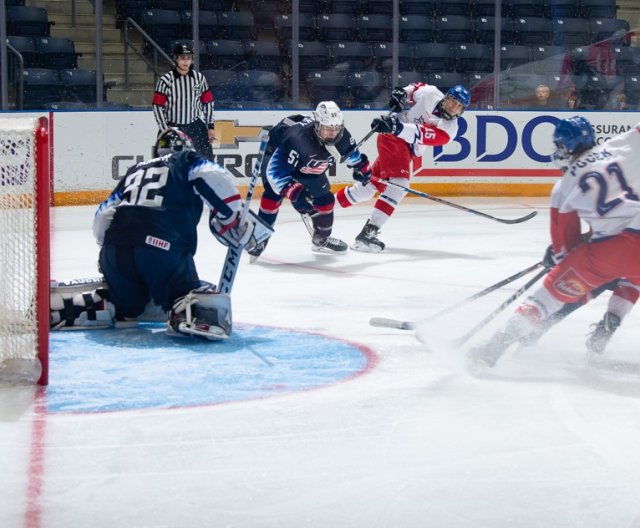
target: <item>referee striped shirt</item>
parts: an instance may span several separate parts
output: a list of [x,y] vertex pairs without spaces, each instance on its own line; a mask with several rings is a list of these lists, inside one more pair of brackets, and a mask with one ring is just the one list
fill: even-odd
[[165,74],[158,80],[153,97],[152,106],[155,118],[159,128],[163,130],[170,126],[191,124],[200,117],[209,128],[213,128],[214,120],[214,97],[203,74],[191,68],[187,75],[180,75],[175,68]]

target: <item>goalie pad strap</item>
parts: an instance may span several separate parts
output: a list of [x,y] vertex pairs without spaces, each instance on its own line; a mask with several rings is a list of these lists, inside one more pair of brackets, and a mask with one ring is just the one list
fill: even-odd
[[91,293],[86,292],[82,294],[85,306],[85,311],[87,312],[87,316],[88,320],[95,321],[96,319],[96,310],[98,307],[94,301]]
[[50,296],[50,327],[54,329],[79,327],[86,328],[108,327],[112,326],[116,307],[105,298],[106,290],[98,289],[93,291],[78,293],[66,293],[52,292]]

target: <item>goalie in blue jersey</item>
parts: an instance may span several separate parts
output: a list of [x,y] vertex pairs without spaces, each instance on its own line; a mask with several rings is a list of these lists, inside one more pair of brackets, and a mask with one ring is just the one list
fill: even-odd
[[226,246],[250,250],[256,246],[256,223],[261,223],[251,211],[242,214],[243,202],[230,174],[221,167],[195,152],[190,138],[178,130],[168,128],[159,136],[155,148],[156,158],[132,166],[106,200],[100,204],[94,218],[93,233],[101,249],[98,261],[108,289],[80,295],[52,295],[52,327],[103,327],[140,318],[150,301],[168,314],[168,331],[175,334],[200,337],[211,340],[225,339],[231,333],[231,307],[228,293],[218,293],[212,285],[201,283],[194,261],[197,245],[197,228],[205,203],[209,209],[209,225],[214,236]]

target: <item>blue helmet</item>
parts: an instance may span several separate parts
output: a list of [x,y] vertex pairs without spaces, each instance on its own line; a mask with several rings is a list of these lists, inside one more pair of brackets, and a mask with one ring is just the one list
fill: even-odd
[[[445,119],[454,119],[460,116],[469,105],[471,101],[471,94],[463,85],[459,84],[450,88],[443,99],[439,104],[440,111]],[[462,110],[458,113],[453,115],[446,110],[443,104],[443,102],[449,98],[454,99],[462,105]]]
[[580,116],[575,116],[570,118],[561,120],[557,123],[553,135],[553,140],[557,149],[553,156],[556,159],[565,159],[589,149],[596,145],[596,140],[595,133],[591,124],[587,119]]

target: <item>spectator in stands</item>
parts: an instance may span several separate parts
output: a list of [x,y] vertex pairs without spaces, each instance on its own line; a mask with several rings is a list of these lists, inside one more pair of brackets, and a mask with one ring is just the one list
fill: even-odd
[[579,106],[579,98],[578,93],[574,85],[569,89],[566,101],[566,107],[569,109],[577,109]]
[[550,93],[550,89],[548,85],[541,83],[536,86],[535,91],[536,102],[536,106],[548,106],[549,102]]
[[153,112],[159,129],[158,135],[168,128],[176,128],[191,137],[196,151],[210,160],[214,159],[211,144],[215,141],[214,98],[205,77],[193,68],[193,48],[189,43],[180,42],[174,47],[173,54],[175,65],[171,71],[163,75],[157,82],[154,93],[152,103]]
[[613,94],[608,107],[611,109],[616,110],[623,111],[628,110],[627,99],[626,94],[621,92]]

